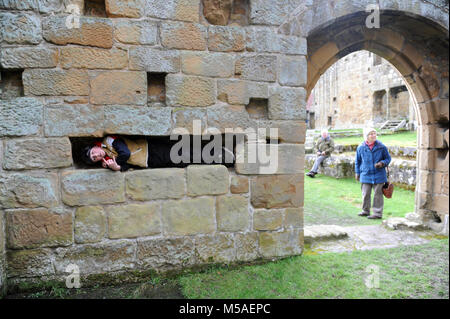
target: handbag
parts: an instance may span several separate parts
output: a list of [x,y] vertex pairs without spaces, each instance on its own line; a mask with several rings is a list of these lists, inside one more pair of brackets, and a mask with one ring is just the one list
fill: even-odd
[[394,189],[394,185],[393,184],[389,182],[389,169],[390,168],[386,167],[387,173],[387,177],[388,181],[385,183],[384,184],[382,188],[383,195],[387,198],[391,198],[393,194]]

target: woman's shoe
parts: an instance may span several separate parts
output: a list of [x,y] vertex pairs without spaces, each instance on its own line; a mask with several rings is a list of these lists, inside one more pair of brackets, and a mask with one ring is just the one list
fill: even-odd
[[362,212],[361,211],[358,215],[358,216],[362,216],[365,217],[370,215],[370,213]]

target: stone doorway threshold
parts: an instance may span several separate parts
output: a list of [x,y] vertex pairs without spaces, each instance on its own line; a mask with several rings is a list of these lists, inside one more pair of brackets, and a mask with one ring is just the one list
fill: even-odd
[[430,230],[417,230],[403,229],[391,230],[381,225],[354,226],[346,227],[331,225],[315,225],[305,227],[305,249],[307,253],[317,254],[331,252],[350,252],[356,250],[363,250],[392,248],[400,246],[415,245],[425,244],[438,236]]

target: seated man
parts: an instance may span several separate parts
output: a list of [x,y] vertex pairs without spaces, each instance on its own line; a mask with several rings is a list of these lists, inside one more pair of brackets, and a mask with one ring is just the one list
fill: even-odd
[[[191,164],[208,164],[203,161],[200,163],[193,163],[193,152],[191,147],[190,152],[190,158],[188,163],[181,162],[175,164],[170,157],[170,151],[176,141],[165,142],[161,141],[152,141],[144,138],[133,140],[128,138],[111,135],[104,138],[102,142],[97,142],[93,145],[86,146],[82,152],[82,159],[86,164],[93,165],[101,161],[102,167],[117,171],[125,171],[129,169],[131,165],[147,168],[174,167],[185,167]],[[229,167],[234,165],[234,154],[226,148],[222,146],[221,153],[218,157],[220,162],[211,164],[222,164]]]
[[320,165],[324,160],[330,156],[334,149],[334,142],[331,137],[330,137],[327,129],[322,129],[321,133],[321,137],[316,141],[315,148],[317,156],[317,157],[312,168],[309,173],[305,174],[308,176],[312,178],[314,178],[318,171],[318,169]]

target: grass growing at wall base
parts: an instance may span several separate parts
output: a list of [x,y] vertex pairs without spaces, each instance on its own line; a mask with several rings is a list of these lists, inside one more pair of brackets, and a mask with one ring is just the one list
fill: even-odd
[[[224,268],[214,268],[205,273],[182,276],[179,280],[184,294],[187,298],[317,298],[449,298],[448,284],[449,278],[448,260],[449,246],[448,239],[441,239],[422,245],[364,251],[354,251],[350,253],[330,253],[318,255],[307,255],[292,257],[263,265],[249,266],[240,269],[228,270]],[[376,266],[379,270],[379,288],[367,288],[366,280],[373,284],[377,283],[370,280],[371,272],[369,266]]]
[[[343,179],[339,179],[319,174],[312,178],[305,176],[304,200],[304,223],[306,226],[316,224],[330,224],[344,226],[380,224],[380,220],[370,220],[364,217],[356,216],[361,210],[362,201],[361,188],[361,184],[354,179],[349,178]],[[402,189],[396,186],[392,199],[384,199],[384,206],[383,219],[391,217],[404,217],[406,213],[414,212],[415,195],[414,191]]]

